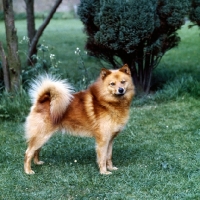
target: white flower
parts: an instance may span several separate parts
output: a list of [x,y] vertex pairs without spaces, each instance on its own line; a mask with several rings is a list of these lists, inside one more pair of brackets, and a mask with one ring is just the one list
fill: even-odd
[[80,54],[81,50],[77,47],[75,51],[75,54],[78,55]]
[[54,59],[55,57],[55,55],[54,54],[50,54],[50,59]]

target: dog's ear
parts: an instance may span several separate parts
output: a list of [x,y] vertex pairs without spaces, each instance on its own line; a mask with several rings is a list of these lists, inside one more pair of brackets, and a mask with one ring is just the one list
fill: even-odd
[[100,75],[100,76],[103,80],[105,77],[111,73],[112,72],[105,68],[102,68]]
[[126,64],[124,64],[123,67],[120,68],[119,71],[123,72],[129,75],[131,75],[131,72],[128,65]]

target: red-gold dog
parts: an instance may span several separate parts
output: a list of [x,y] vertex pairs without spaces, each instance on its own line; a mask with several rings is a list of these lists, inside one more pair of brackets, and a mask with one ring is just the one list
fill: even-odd
[[128,120],[131,101],[134,95],[134,88],[129,68],[126,64],[118,70],[114,70],[102,69],[99,78],[87,90],[72,94],[71,87],[66,81],[55,79],[48,75],[41,77],[33,82],[30,92],[33,103],[31,110],[26,120],[25,128],[28,147],[25,154],[24,167],[25,173],[30,174],[34,174],[34,172],[31,168],[31,160],[33,159],[35,164],[40,165],[44,163],[39,160],[39,153],[42,146],[47,142],[54,132],[64,129],[71,134],[82,136],[90,136],[95,138],[96,142],[97,161],[101,174],[110,174],[112,170],[117,170],[117,168],[112,165],[112,150],[113,140],[124,127]]

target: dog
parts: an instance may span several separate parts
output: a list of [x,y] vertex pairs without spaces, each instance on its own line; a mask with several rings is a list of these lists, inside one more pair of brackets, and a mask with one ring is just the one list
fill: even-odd
[[80,92],[74,93],[69,83],[65,80],[58,79],[49,75],[44,75],[33,81],[31,85],[30,94],[33,104],[26,119],[25,126],[25,135],[28,147],[25,153],[24,166],[24,170],[26,174],[32,174],[36,173],[31,168],[31,164],[32,158],[35,165],[40,165],[44,162],[39,160],[39,155],[41,148],[50,138],[54,133],[63,129],[70,134],[77,136],[86,136],[95,138],[96,146],[97,161],[99,168],[101,174],[111,174],[111,170],[117,170],[117,167],[113,166],[112,159],[112,153],[113,141],[120,131],[122,131],[128,120],[130,107],[134,93],[134,86],[133,84],[130,70],[127,63],[117,70],[110,70],[103,68],[98,79],[85,90]]

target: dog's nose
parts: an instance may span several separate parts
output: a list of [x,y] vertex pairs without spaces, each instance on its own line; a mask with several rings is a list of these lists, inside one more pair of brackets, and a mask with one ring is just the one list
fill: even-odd
[[122,94],[124,93],[124,89],[120,87],[119,86],[118,91],[121,95]]

